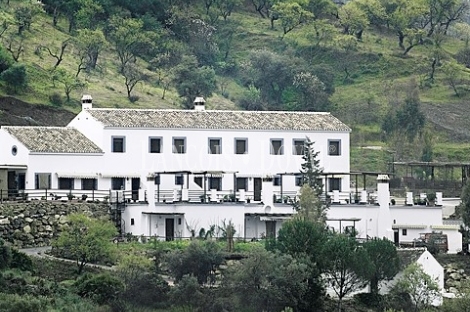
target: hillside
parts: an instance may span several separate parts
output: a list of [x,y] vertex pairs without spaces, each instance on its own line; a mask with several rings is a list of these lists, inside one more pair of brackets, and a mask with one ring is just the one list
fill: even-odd
[[[325,110],[330,111],[352,127],[352,170],[386,170],[391,150],[396,160],[421,160],[425,137],[432,151],[432,161],[467,161],[470,113],[467,108],[470,103],[468,62],[470,30],[467,9],[454,0],[448,12],[455,13],[452,20],[432,21],[434,8],[418,7],[412,13],[406,6],[378,13],[371,4],[378,6],[394,0],[368,1],[358,0],[339,7],[328,0],[314,0],[302,2],[284,0],[275,5],[268,1],[196,1],[189,6],[186,1],[151,0],[137,3],[124,1],[78,0],[61,1],[43,0],[43,5],[12,0],[0,3],[0,73],[8,68],[25,66],[26,80],[21,83],[12,78],[0,80],[0,124],[43,125],[62,125],[79,111],[79,99],[84,92],[93,95],[95,106],[110,107],[162,108],[187,107],[195,95],[205,95],[209,109],[224,109]],[[417,105],[415,112],[407,111],[407,99]],[[392,128],[386,131],[382,126],[392,119]],[[415,122],[421,113],[425,116],[423,123]],[[397,33],[403,36],[400,48]],[[405,134],[410,140],[400,140]]]

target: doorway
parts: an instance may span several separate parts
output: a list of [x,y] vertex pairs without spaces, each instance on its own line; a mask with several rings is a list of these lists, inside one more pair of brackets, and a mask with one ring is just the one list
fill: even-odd
[[166,241],[173,241],[174,239],[174,219],[172,218],[166,218],[165,221],[165,233]]
[[398,230],[394,230],[394,244],[397,246],[399,246],[399,232]]
[[253,179],[254,183],[254,196],[253,200],[256,201],[261,201],[262,182],[262,179],[260,178],[255,178]]
[[139,200],[139,196],[140,182],[140,178],[132,178],[131,182],[132,196],[132,200],[135,202]]
[[276,221],[265,221],[266,225],[266,238],[275,238],[276,236]]

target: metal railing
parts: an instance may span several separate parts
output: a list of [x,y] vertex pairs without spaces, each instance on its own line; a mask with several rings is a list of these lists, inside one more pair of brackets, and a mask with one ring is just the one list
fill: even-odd
[[61,201],[81,200],[82,201],[98,201],[102,202],[110,200],[110,190],[79,190],[71,189],[73,190],[55,189],[27,189],[23,190],[9,189],[10,190],[0,189],[0,201],[21,201],[38,200]]

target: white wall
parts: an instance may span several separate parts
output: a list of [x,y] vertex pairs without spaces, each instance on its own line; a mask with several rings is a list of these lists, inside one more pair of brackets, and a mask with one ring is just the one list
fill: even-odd
[[[6,165],[4,164],[13,165],[29,165],[29,150],[21,143],[7,132],[4,129],[0,128],[0,165]],[[16,155],[13,155],[12,150],[13,146],[17,146],[17,151]]]
[[86,110],[82,110],[67,126],[68,127],[76,128],[77,129],[101,148],[103,149],[104,142],[103,141],[103,125],[95,119],[91,117],[91,116]]
[[[429,275],[433,279],[436,281],[439,287],[439,292],[442,294],[444,291],[444,269],[431,254],[427,250],[418,258],[417,263],[421,265],[425,273]],[[442,296],[437,297],[431,304],[435,306],[438,306],[442,304]]]

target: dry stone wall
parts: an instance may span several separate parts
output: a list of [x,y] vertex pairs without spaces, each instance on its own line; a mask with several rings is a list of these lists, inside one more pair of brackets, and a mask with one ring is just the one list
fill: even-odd
[[31,201],[22,203],[14,202],[8,202],[0,203],[0,238],[19,248],[46,246],[51,245],[51,240],[59,234],[68,221],[67,216],[72,213],[84,213],[94,217],[100,217],[109,215],[109,204],[103,203],[67,202],[41,201]]

